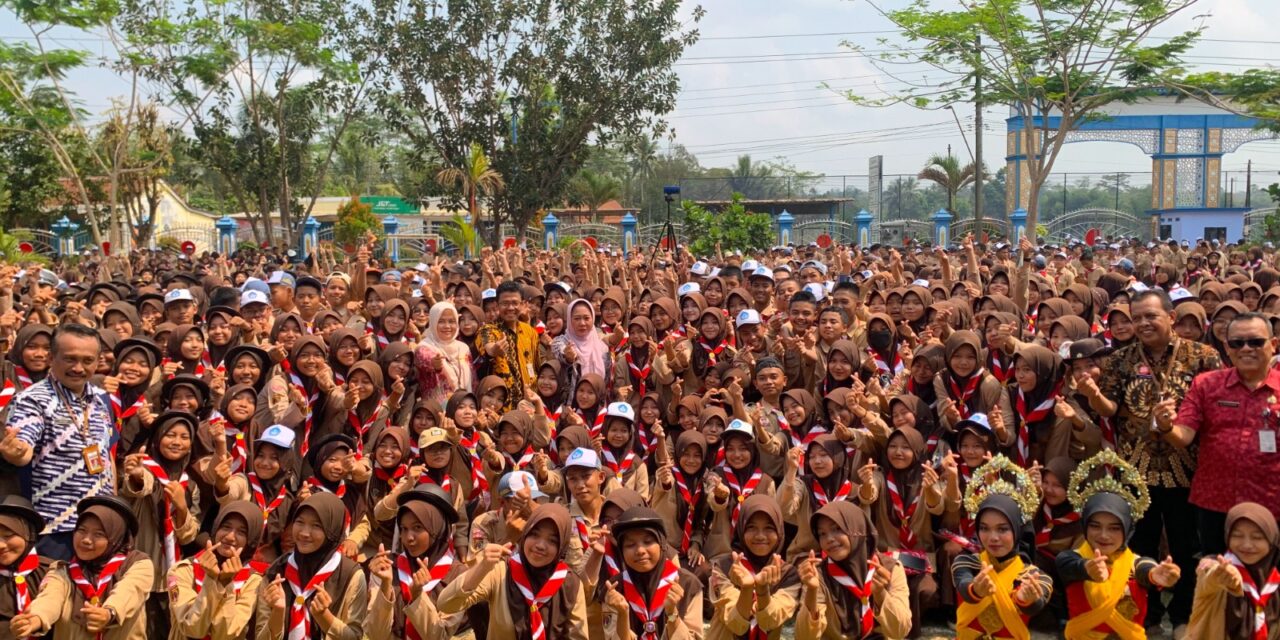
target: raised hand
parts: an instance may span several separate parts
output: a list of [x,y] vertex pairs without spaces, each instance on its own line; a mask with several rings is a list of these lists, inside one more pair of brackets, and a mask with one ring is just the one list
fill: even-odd
[[777,585],[782,575],[783,566],[782,557],[774,553],[769,565],[755,575],[755,587],[758,592],[771,592],[775,585]]
[[683,598],[684,594],[684,589],[678,581],[671,584],[664,602],[664,612],[669,616],[678,615],[680,602]]
[[97,634],[103,631],[110,622],[111,615],[109,610],[104,607],[85,604],[80,611],[85,620],[85,629],[91,634]]
[[792,474],[800,469],[805,451],[804,447],[800,446],[796,446],[787,451],[785,474]]
[[1055,396],[1054,414],[1060,419],[1074,421],[1078,415],[1075,410],[1060,394]]
[[1107,556],[1100,551],[1096,551],[1094,557],[1087,560],[1085,568],[1090,580],[1097,582],[1105,582],[1109,578],[1110,572],[1110,568],[1107,563]]
[[126,477],[131,480],[136,481],[141,481],[146,471],[142,463],[143,458],[146,456],[146,447],[144,444],[136,453],[127,455],[124,460],[123,469]]
[[974,578],[972,588],[973,594],[981,598],[984,598],[991,595],[995,591],[994,570],[990,565],[984,564],[978,575]]
[[511,542],[504,545],[499,545],[491,543],[485,546],[482,550],[477,560],[479,564],[489,568],[507,560],[511,556],[514,546]]
[[815,590],[820,588],[820,577],[818,565],[820,561],[817,557],[815,552],[811,550],[808,558],[804,559],[798,564],[797,568],[800,580],[805,589],[811,589]]
[[610,533],[608,525],[602,525],[599,529],[588,533],[588,541],[591,550],[602,556],[607,553],[607,543]]
[[732,584],[740,590],[754,588],[756,576],[741,563],[742,555],[733,551],[733,561],[729,569],[729,575],[727,576]]
[[874,482],[874,474],[878,467],[876,463],[872,460],[868,460],[863,466],[858,469],[857,473],[861,483],[865,485]]
[[308,606],[313,619],[322,618],[325,613],[333,603],[332,598],[325,588],[317,588]]
[[1162,588],[1170,588],[1174,586],[1180,578],[1181,572],[1180,567],[1173,562],[1171,556],[1167,556],[1156,568],[1152,569],[1149,575],[1151,582]]
[[19,430],[15,427],[6,427],[3,438],[4,439],[0,439],[0,455],[3,455],[6,459],[17,460],[23,457],[26,451],[26,445],[18,438]]
[[9,622],[9,630],[13,637],[18,638],[24,638],[36,635],[42,624],[40,618],[34,614],[28,613],[15,615]]
[[673,463],[667,463],[657,468],[655,477],[658,484],[663,488],[669,490],[674,486]]
[[431,580],[431,574],[430,569],[425,560],[421,558],[416,559],[417,568],[414,572],[412,577],[411,594],[416,598],[421,592],[422,588],[426,586]]
[[878,602],[882,602],[888,591],[892,576],[891,571],[881,562],[879,554],[877,553],[873,556],[871,564],[874,568],[874,573],[872,577],[872,588],[873,598]]
[[621,593],[616,590],[614,581],[610,581],[605,584],[606,593],[605,594],[605,604],[614,610],[619,617],[624,619],[628,615],[629,607],[627,600]]

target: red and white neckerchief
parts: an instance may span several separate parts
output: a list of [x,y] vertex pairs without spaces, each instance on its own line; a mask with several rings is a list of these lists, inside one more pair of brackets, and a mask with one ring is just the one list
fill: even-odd
[[[786,435],[791,447],[803,446],[807,444],[806,440],[811,441],[807,433],[805,439],[800,438],[795,434],[790,425],[783,412],[775,408],[772,408],[768,411],[775,417],[778,428],[782,433]],[[815,434],[813,438],[818,437]]]
[[327,493],[331,493],[340,498],[345,497],[347,488],[344,480],[340,480],[336,489],[330,489],[317,477],[313,476],[307,480],[307,484],[316,490]]
[[511,455],[504,452],[503,455],[512,466],[514,470],[523,470],[531,464],[536,452],[532,446],[528,445],[525,450],[521,453],[521,457],[518,460]]
[[1266,640],[1269,634],[1266,620],[1265,607],[1270,599],[1280,586],[1280,571],[1272,568],[1265,584],[1259,589],[1252,576],[1242,562],[1234,554],[1228,553],[1224,556],[1232,565],[1236,566],[1241,577],[1244,594],[1249,600],[1253,606],[1254,615],[1252,640]]
[[[376,333],[376,342],[380,348],[385,348],[392,342],[382,330],[378,330]],[[408,344],[409,340],[406,334],[402,333],[399,337],[394,340],[395,342]],[[369,332],[367,328],[365,332]]]
[[348,411],[348,421],[355,434],[355,447],[354,456],[357,461],[362,460],[364,456],[364,444],[365,436],[382,414],[380,407],[373,412],[368,421],[362,421],[357,413],[354,409]]
[[1059,518],[1053,517],[1051,507],[1047,504],[1043,506],[1043,512],[1045,519],[1045,526],[1035,533],[1035,543],[1038,549],[1048,545],[1052,538],[1052,532],[1055,527],[1068,525],[1080,520],[1081,516],[1079,512],[1072,511]]
[[687,506],[687,513],[682,526],[682,534],[679,549],[682,554],[687,552],[691,543],[696,507],[702,496],[702,483],[693,483],[692,489],[681,469],[677,466],[672,469],[675,485],[681,499]]
[[946,375],[949,391],[949,395],[962,419],[970,418],[971,410],[968,406],[968,401],[977,391],[983,379],[984,369],[980,368],[969,377],[963,389],[961,389],[950,374]]
[[7,578],[12,578],[15,586],[15,614],[25,613],[32,600],[31,589],[27,576],[39,567],[39,557],[33,544],[15,571],[0,569],[0,576]]
[[307,401],[304,411],[304,425],[300,447],[301,454],[305,457],[309,449],[309,439],[314,421],[314,408],[320,396],[318,388],[315,393],[308,395],[303,381],[298,374],[294,372],[289,360],[285,359],[280,362],[281,369],[288,375],[291,383]]
[[683,324],[676,326],[668,332],[668,336],[674,336],[677,338],[685,338],[688,334]]
[[1016,453],[1018,458],[1015,462],[1020,466],[1025,466],[1030,460],[1029,444],[1030,426],[1047,418],[1053,412],[1058,391],[1056,389],[1034,408],[1028,410],[1024,391],[1019,386],[1015,406],[1015,410],[1020,420],[1016,435]]
[[250,486],[254,503],[262,510],[264,523],[268,520],[270,516],[282,503],[287,493],[287,483],[283,483],[278,492],[272,499],[270,503],[268,503],[260,481],[255,472],[250,472],[246,475]]
[[336,384],[346,384],[346,376],[343,372],[333,371],[333,376]]
[[[745,636],[746,640],[768,640],[768,634],[760,629],[758,623],[756,615],[754,613],[754,605],[758,603],[758,597],[753,593],[752,597],[753,601],[753,614],[749,621],[749,628],[748,632]],[[752,574],[758,573],[757,569],[750,564],[745,556],[739,558],[739,563]]]
[[717,364],[718,358],[729,346],[726,340],[720,340],[718,344],[714,346],[704,340],[700,337],[698,341],[699,346],[706,352],[710,366]]
[[[163,492],[162,505],[164,513],[164,553],[167,567],[173,567],[180,558],[176,535],[171,502],[167,492]],[[162,487],[167,487],[172,482],[176,482],[181,485],[184,491],[188,488],[189,478],[185,470],[179,478],[171,479],[165,470],[152,458],[148,455],[144,454],[142,458],[142,464],[155,478]]]
[[[11,380],[5,380],[2,388],[0,388],[0,410],[4,409],[12,400],[16,394],[17,389]],[[112,394],[113,407],[119,402],[118,395]]]
[[732,506],[731,517],[731,527],[736,530],[741,510],[742,503],[753,494],[762,478],[762,470],[757,467],[745,484],[740,483],[735,472],[725,466],[723,473],[726,485],[731,489],[736,496],[736,503]]
[[869,568],[865,579],[861,587],[857,586],[850,575],[840,566],[828,558],[825,564],[826,572],[834,581],[845,589],[859,601],[861,612],[861,637],[868,637],[874,629],[875,622],[873,608],[870,601],[872,593],[873,580],[875,569]]
[[126,559],[126,554],[118,553],[109,559],[100,572],[96,584],[91,584],[85,576],[82,569],[78,558],[73,558],[68,566],[68,574],[89,605],[98,606],[102,603],[113,581],[114,576]]
[[594,438],[602,432],[604,423],[607,416],[607,411],[597,409],[597,413],[594,419],[589,424],[585,412],[580,409],[575,408],[574,411],[582,420],[584,424],[588,424],[589,435]]
[[884,375],[895,376],[904,370],[905,366],[899,352],[894,350],[892,366],[873,349],[868,346],[867,351],[870,358],[876,367],[878,375]]
[[989,360],[990,369],[991,373],[996,380],[1003,384],[1011,377],[1013,370],[1011,362],[1004,362],[996,353],[997,350],[991,349],[992,354]]
[[[396,577],[401,599],[404,606],[408,606],[415,598],[412,590],[414,569],[410,558],[406,554],[402,553],[396,557]],[[422,588],[418,595],[425,594],[429,595],[448,573],[453,565],[453,549],[451,543],[449,550],[430,569],[430,580]],[[422,640],[421,634],[414,626],[409,616],[404,617],[404,637],[408,640]]]
[[674,562],[668,559],[664,564],[656,587],[647,601],[634,584],[627,570],[623,570],[621,574],[624,595],[632,614],[643,623],[643,630],[639,640],[659,640],[657,624],[662,614],[667,594],[673,584],[677,582],[680,572]]
[[376,478],[386,483],[389,487],[393,488],[397,485],[399,480],[406,475],[408,468],[406,464],[398,464],[394,470],[388,471],[380,466],[374,467],[374,474]]
[[464,430],[460,438],[460,443],[467,452],[470,459],[472,490],[467,500],[474,499],[488,493],[489,486],[483,472],[483,463],[479,451],[480,434],[473,429],[469,434]]
[[[250,575],[264,573],[268,565],[260,562],[252,561],[237,571],[232,580],[232,586],[235,597],[239,596]],[[204,567],[199,561],[202,556],[209,551],[203,550],[193,556],[191,565],[193,577],[192,589],[198,595],[202,590],[203,584],[206,576]]]
[[508,561],[509,578],[514,582],[522,595],[529,612],[529,620],[532,640],[546,640],[548,635],[540,609],[549,602],[558,591],[565,580],[569,572],[568,566],[562,561],[558,562],[553,572],[535,594],[529,580],[520,553],[515,553]]
[[535,332],[540,336],[544,334],[546,330],[546,326],[544,321],[540,320],[534,325]]
[[543,409],[545,417],[550,421],[553,427],[559,420],[564,408],[563,404],[554,411],[548,408],[545,402],[543,404]]
[[812,494],[816,502],[816,508],[820,508],[834,501],[844,501],[848,500],[851,494],[852,485],[850,480],[845,479],[833,498],[828,498],[820,482],[815,478],[812,483]]
[[195,374],[197,376],[202,376],[206,371],[214,368],[212,362],[210,352],[206,349],[202,354],[198,363]]
[[450,475],[445,474],[442,480],[438,482],[428,473],[423,473],[419,478],[418,485],[428,484],[438,486],[446,495],[452,495],[452,480]]
[[654,452],[657,445],[657,438],[653,434],[651,425],[648,425],[641,420],[637,420],[635,424],[637,431],[637,437],[646,461]]
[[1038,316],[1038,308],[1026,314],[1027,322],[1026,321],[1027,331],[1033,334],[1036,332]]
[[[236,426],[214,411],[214,416],[222,422],[224,433],[229,443],[228,451],[231,456],[231,467],[232,473],[236,473],[245,468],[248,462],[248,449],[246,432],[251,424],[247,422],[241,426]],[[215,418],[211,416],[210,424],[216,428]]]
[[33,382],[33,381],[30,375],[24,367],[19,365],[13,365],[14,375],[18,383],[17,390],[23,390],[30,386]]
[[[123,430],[123,423],[138,412],[146,400],[144,396],[140,396],[129,408],[123,410],[123,401],[119,392],[109,394],[109,398],[113,413],[116,417],[115,422],[117,431]],[[12,397],[13,384],[6,380],[4,390],[0,392],[0,410],[9,403],[4,397],[5,392],[9,393],[8,397]]]
[[648,360],[643,368],[638,367],[634,362],[631,351],[626,351],[625,356],[633,383],[636,387],[637,397],[644,397],[647,393],[648,379],[652,370],[652,357]]
[[619,482],[623,481],[624,477],[631,469],[634,465],[637,457],[634,449],[628,449],[623,459],[619,462],[613,452],[606,445],[602,452],[606,468],[610,471]]
[[902,549],[914,550],[917,545],[917,537],[911,526],[911,520],[919,505],[923,490],[915,497],[909,506],[905,505],[901,497],[898,487],[891,477],[886,477],[885,481],[891,500],[893,513],[899,520],[899,541]]
[[302,583],[295,557],[297,552],[290,553],[285,570],[285,580],[295,597],[290,604],[289,624],[286,636],[287,640],[305,640],[311,637],[311,613],[307,602],[315,593],[338,569],[341,559],[341,554],[335,551],[328,560],[311,578],[304,587]]

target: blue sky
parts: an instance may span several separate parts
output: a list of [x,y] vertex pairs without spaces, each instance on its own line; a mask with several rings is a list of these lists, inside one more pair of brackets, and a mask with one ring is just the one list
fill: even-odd
[[[705,0],[706,14],[699,27],[703,39],[688,51],[678,67],[683,84],[677,108],[668,118],[675,128],[675,139],[696,154],[704,166],[729,166],[739,153],[750,153],[757,159],[786,158],[800,168],[830,175],[865,174],[869,156],[884,155],[886,174],[915,173],[931,153],[945,153],[949,144],[956,156],[969,157],[951,111],[923,111],[904,105],[878,109],[853,105],[819,85],[823,82],[869,94],[902,86],[841,45],[847,39],[875,50],[878,37],[892,37],[892,25],[864,0]],[[1197,68],[1235,70],[1280,61],[1280,38],[1271,27],[1280,23],[1280,2],[1269,0],[1202,0],[1164,29],[1166,35],[1186,29],[1201,19],[1207,27],[1206,38],[1192,53]],[[1071,172],[1150,172],[1150,160],[1135,147],[1110,142],[1067,145],[1056,169]],[[106,70],[94,69],[74,73],[68,81],[92,113],[106,110],[112,97],[124,94],[128,87]],[[1244,170],[1245,159],[1252,159],[1259,180],[1272,181],[1280,170],[1280,142],[1255,142],[1226,157],[1225,171]],[[1002,166],[1005,108],[987,108],[985,143],[989,170]],[[27,37],[31,34],[9,16],[0,15],[0,38]],[[76,40],[77,34],[63,33],[62,45],[101,50],[108,45],[94,38]],[[924,82],[937,77],[937,72],[907,71],[903,75]],[[956,109],[963,125],[971,128],[972,108]],[[904,6],[907,0],[887,0],[884,9]]]

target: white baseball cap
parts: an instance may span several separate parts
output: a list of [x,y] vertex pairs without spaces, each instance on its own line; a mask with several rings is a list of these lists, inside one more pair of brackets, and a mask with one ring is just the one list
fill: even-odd
[[243,308],[251,304],[259,303],[262,304],[269,304],[269,298],[263,292],[253,289],[242,292],[240,299],[240,307]]
[[594,449],[586,447],[578,447],[573,450],[566,459],[563,468],[578,467],[598,470],[602,468],[599,456]]
[[706,276],[710,271],[710,267],[705,261],[697,261],[691,267],[690,271],[693,275],[700,276]]
[[752,278],[757,277],[766,278],[772,282],[774,279],[773,270],[763,266],[759,266],[748,275]]
[[804,286],[803,290],[812,294],[816,301],[822,301],[826,296],[826,289],[822,283],[809,283]]
[[513,496],[520,490],[526,488],[530,489],[530,497],[535,499],[545,498],[546,494],[540,491],[535,477],[527,471],[513,471],[503,476],[498,482],[498,495],[504,499]]
[[489,300],[497,298],[497,291],[493,288],[482,290],[482,300]]
[[194,298],[189,289],[175,289],[166,293],[164,299],[164,304],[167,305],[174,302],[183,301],[189,301],[194,302]]
[[290,428],[279,424],[275,424],[265,430],[257,441],[269,443],[284,449],[288,449],[292,448],[295,438],[295,432]]
[[740,269],[742,273],[749,274],[756,270],[760,265],[756,260],[747,260],[742,263]]
[[700,285],[695,282],[687,282],[679,286],[677,291],[678,297],[682,297],[692,293],[701,293]]
[[630,422],[634,422],[635,418],[635,412],[630,404],[623,402],[613,402],[608,405],[607,410],[607,417],[611,418],[615,417],[624,419]]
[[751,425],[740,419],[735,419],[729,423],[721,437],[722,443],[726,437],[732,434],[736,433],[744,435],[750,439],[754,440],[754,431]]
[[735,320],[735,325],[740,328],[745,325],[752,324],[758,325],[762,323],[762,319],[758,311],[751,309],[745,309],[739,312]]

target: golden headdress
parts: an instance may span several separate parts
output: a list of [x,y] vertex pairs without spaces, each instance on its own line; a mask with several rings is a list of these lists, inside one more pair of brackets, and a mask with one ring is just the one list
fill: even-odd
[[[1151,500],[1147,486],[1140,473],[1112,449],[1105,449],[1081,463],[1071,475],[1068,492],[1068,499],[1077,511],[1082,511],[1085,504],[1093,495],[1104,492],[1118,495],[1129,504],[1133,520],[1140,520],[1150,505]],[[1096,469],[1103,474],[1099,477],[1092,477]]]
[[1028,472],[1003,455],[997,455],[975,470],[965,490],[963,502],[966,511],[972,515],[977,513],[983,500],[991,495],[1004,495],[1014,501],[1028,520],[1036,513],[1040,504],[1040,491]]

